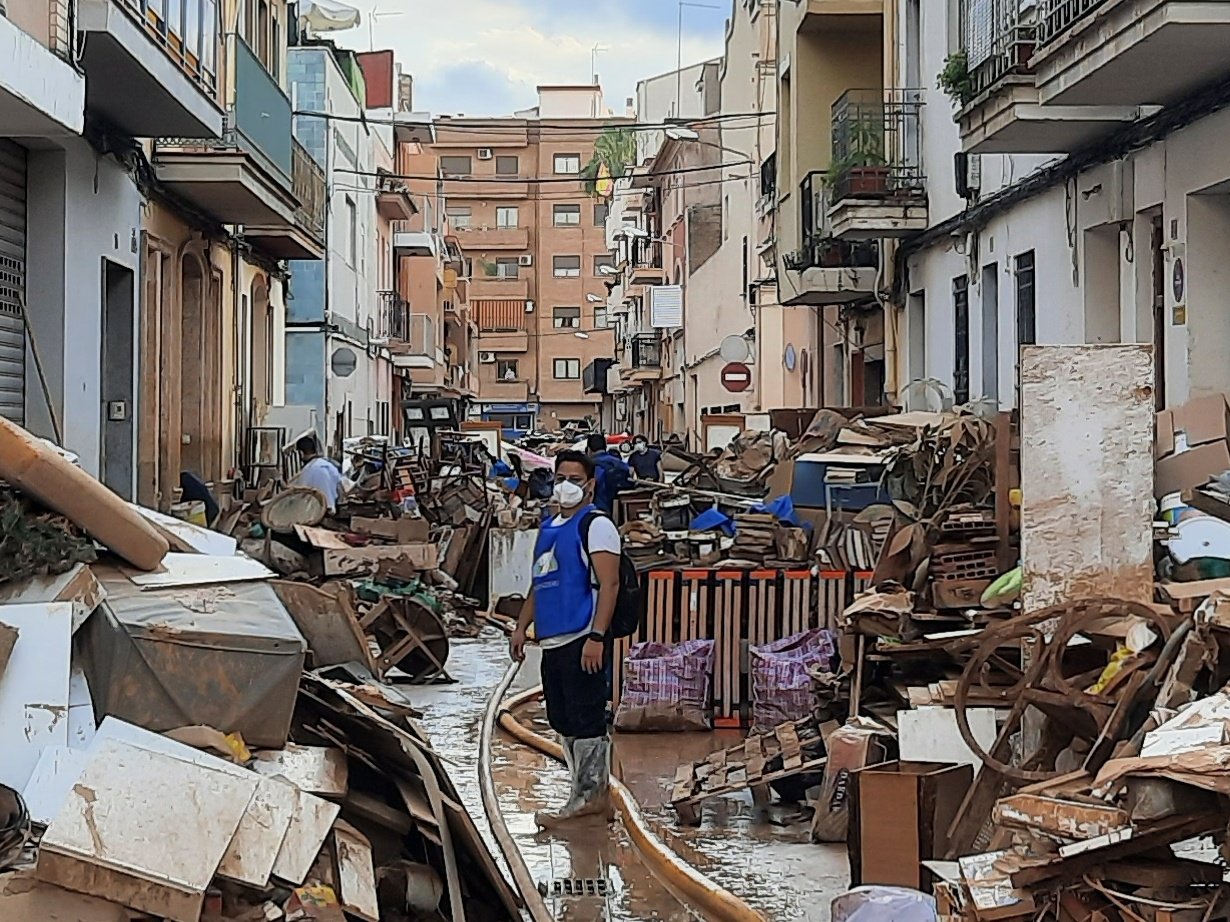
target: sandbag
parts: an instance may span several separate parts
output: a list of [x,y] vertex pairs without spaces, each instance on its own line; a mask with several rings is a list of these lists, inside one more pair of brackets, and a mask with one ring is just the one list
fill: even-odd
[[621,696],[614,723],[616,730],[628,732],[667,731],[705,731],[713,729],[710,695],[715,645],[714,640],[694,640],[678,644],[640,643],[632,647],[624,663],[624,678]]
[[829,671],[837,651],[832,631],[817,629],[763,645],[749,647],[752,694],[752,732],[768,732],[778,725],[810,716],[814,706],[811,670]]
[[0,418],[0,479],[71,520],[92,538],[134,566],[146,571],[158,568],[169,549],[169,543],[153,526],[123,499],[61,454],[52,446],[10,421]]

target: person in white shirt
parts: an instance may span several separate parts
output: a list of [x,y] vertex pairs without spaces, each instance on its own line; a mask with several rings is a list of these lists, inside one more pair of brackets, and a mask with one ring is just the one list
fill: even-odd
[[344,493],[344,479],[338,467],[327,459],[321,456],[316,438],[311,434],[298,439],[296,447],[305,464],[295,481],[298,485],[315,489],[324,495],[330,513],[336,512],[337,506]]

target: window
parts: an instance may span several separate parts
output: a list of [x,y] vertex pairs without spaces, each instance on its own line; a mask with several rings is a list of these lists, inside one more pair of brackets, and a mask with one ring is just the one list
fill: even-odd
[[519,174],[519,159],[516,155],[496,156],[495,171],[497,175],[507,176]]
[[458,206],[449,206],[446,212],[449,223],[453,229],[461,230],[468,229],[472,226],[472,210],[470,207]]
[[519,212],[517,206],[505,206],[496,208],[496,227],[502,229],[518,228],[519,224]]
[[346,195],[345,204],[348,232],[348,251],[347,256],[349,265],[355,267],[357,263],[358,245],[358,227],[356,202],[350,197]]
[[603,228],[606,224],[609,216],[610,208],[609,203],[599,203],[594,204],[594,226]]
[[463,273],[462,277],[469,279],[473,278],[473,257],[463,257]]
[[968,277],[963,275],[953,279],[954,341],[954,359],[953,382],[954,400],[957,405],[964,405],[970,401],[970,360],[969,337],[970,330]]
[[555,358],[553,367],[554,378],[558,380],[579,380],[581,376],[580,371],[580,360],[575,358]]
[[515,360],[498,360],[496,364],[496,372],[498,380],[503,381],[513,381],[517,380],[518,374],[518,362]]
[[594,257],[594,267],[593,271],[595,276],[603,276],[603,267],[614,268],[615,264],[614,257],[609,254],[601,254]]
[[216,70],[218,25],[218,9],[216,0],[203,0],[201,9],[202,39],[201,64],[203,70],[212,76]]
[[601,329],[608,327],[608,316],[606,307],[594,307],[594,328]]
[[565,205],[557,204],[553,206],[553,222],[556,227],[565,226],[579,226],[580,223],[581,205]]
[[579,154],[554,154],[554,173],[561,175],[575,175],[580,173],[581,167],[581,159]]
[[553,310],[553,326],[558,329],[580,328],[580,314],[581,312],[579,307],[555,307]]
[[495,266],[495,277],[503,279],[515,279],[519,277],[519,261],[517,257],[501,257],[496,259]]
[[557,278],[580,278],[580,272],[581,260],[579,256],[555,256],[553,259],[553,275]]
[[441,156],[439,161],[441,171],[446,177],[453,176],[467,176],[471,174],[472,168],[472,161],[470,156]]
[[1016,312],[1017,346],[1036,344],[1035,283],[1035,251],[1028,251],[1015,257]]

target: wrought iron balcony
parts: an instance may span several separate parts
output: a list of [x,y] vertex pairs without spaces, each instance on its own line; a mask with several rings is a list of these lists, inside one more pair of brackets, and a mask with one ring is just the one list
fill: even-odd
[[838,202],[845,198],[870,198],[919,197],[925,195],[925,179],[922,168],[920,113],[923,102],[923,91],[916,89],[889,88],[885,89],[854,89],[846,91],[832,106],[832,158],[828,173],[832,187],[832,202]]
[[1039,34],[1034,8],[1022,8],[1021,0],[963,0],[960,21],[962,43],[969,80],[968,96],[977,97],[997,84],[1009,74],[1025,72],[1037,46]]
[[658,332],[634,334],[631,338],[631,364],[634,369],[648,369],[654,370],[662,368],[662,344]]
[[379,335],[398,342],[408,342],[410,306],[407,301],[394,291],[379,291],[378,296],[379,306],[377,331]]
[[1039,45],[1044,45],[1059,36],[1071,26],[1094,13],[1101,7],[1107,6],[1111,0],[1044,0],[1040,5],[1041,13],[1037,31],[1037,41]]
[[324,239],[326,221],[327,195],[324,171],[299,142],[294,139],[292,151],[292,193],[299,204],[295,212],[295,221],[298,226],[318,240]]

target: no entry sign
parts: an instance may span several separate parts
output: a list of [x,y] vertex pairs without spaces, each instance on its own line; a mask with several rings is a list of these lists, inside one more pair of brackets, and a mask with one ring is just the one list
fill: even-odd
[[733,362],[726,365],[722,370],[720,379],[724,388],[733,393],[740,393],[749,389],[752,382],[751,372],[748,366],[742,363]]

